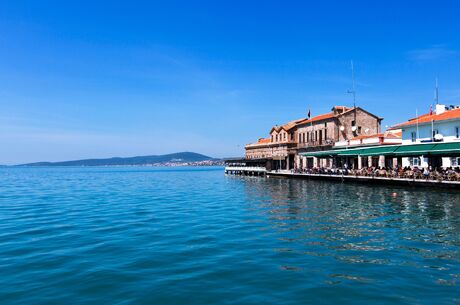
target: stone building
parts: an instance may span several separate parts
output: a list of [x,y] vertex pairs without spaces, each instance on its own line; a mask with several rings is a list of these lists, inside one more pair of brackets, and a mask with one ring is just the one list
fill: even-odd
[[[298,124],[297,128],[298,140],[298,153],[327,150],[332,148],[336,142],[346,141],[361,135],[368,135],[380,133],[381,129],[381,118],[359,107],[353,108],[342,106],[334,106],[329,113],[317,116],[309,120],[306,120]],[[322,159],[319,164],[317,159],[313,157],[303,157],[298,154],[296,163],[299,168],[320,166],[329,167],[332,165],[332,159]]]
[[269,138],[262,138],[258,142],[246,145],[246,159],[253,159],[263,158],[271,161],[269,167],[272,169],[285,169],[300,168],[318,166],[331,166],[331,160],[327,159],[320,161],[324,163],[319,164],[317,159],[313,157],[312,158],[300,156],[299,153],[331,149],[336,142],[348,140],[361,135],[368,135],[380,133],[382,118],[375,115],[359,107],[354,108],[342,106],[334,106],[330,112],[310,118],[304,118],[292,121],[282,126],[276,126],[271,129]]

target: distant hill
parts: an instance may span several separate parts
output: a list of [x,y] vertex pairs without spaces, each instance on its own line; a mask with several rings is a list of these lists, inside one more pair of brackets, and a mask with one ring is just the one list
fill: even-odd
[[212,160],[218,160],[211,157],[192,152],[180,152],[171,154],[161,155],[140,156],[123,158],[121,157],[117,157],[102,159],[87,159],[70,161],[54,162],[40,162],[24,164],[18,166],[119,166],[126,165],[124,166],[135,165],[158,165],[170,163],[188,163]]

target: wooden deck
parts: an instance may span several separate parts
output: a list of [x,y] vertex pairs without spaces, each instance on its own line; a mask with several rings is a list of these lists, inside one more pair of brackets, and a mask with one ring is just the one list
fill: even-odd
[[394,178],[359,176],[355,176],[347,175],[349,176],[321,174],[314,174],[294,173],[287,171],[278,172],[272,171],[266,174],[268,178],[273,177],[284,178],[288,178],[320,180],[326,180],[340,182],[347,182],[367,184],[394,185],[417,187],[439,187],[460,190],[460,182],[456,181],[439,181],[420,179]]

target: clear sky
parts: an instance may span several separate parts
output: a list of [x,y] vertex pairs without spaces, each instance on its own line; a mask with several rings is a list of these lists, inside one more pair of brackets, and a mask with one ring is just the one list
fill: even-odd
[[460,5],[457,1],[169,1],[29,1],[0,1],[0,165],[37,161],[53,161],[97,157],[147,155],[183,151],[194,151],[217,157],[242,156],[244,144],[268,135],[271,126],[304,117],[310,107],[313,115],[328,112],[333,105],[352,105],[352,97],[346,93],[351,86],[349,60],[355,61],[358,105],[385,118],[383,126],[403,121],[415,115],[415,111],[427,112],[433,100],[435,76],[439,78],[441,103],[460,104]]

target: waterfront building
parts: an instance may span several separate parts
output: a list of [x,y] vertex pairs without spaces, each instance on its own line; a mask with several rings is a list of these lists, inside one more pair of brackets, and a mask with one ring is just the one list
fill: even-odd
[[334,106],[329,113],[319,115],[312,118],[304,118],[292,121],[281,126],[275,126],[271,129],[269,138],[261,138],[258,142],[249,144],[245,146],[246,152],[246,159],[264,159],[269,160],[266,165],[268,170],[301,168],[321,166],[332,166],[332,158],[327,158],[324,160],[319,160],[315,157],[306,156],[304,153],[324,151],[332,148],[338,142],[348,141],[359,136],[368,136],[381,133],[381,122],[383,119],[359,107]]
[[304,118],[289,122],[281,126],[274,126],[270,131],[270,138],[261,138],[255,143],[248,144],[244,147],[246,151],[245,155],[246,159],[267,159],[268,161],[266,165],[268,170],[277,169],[289,169],[294,167],[294,159],[297,152],[297,148],[298,144],[295,130],[298,124],[306,120]]
[[[346,146],[339,143],[332,150],[304,153],[300,154],[306,157],[313,157],[324,160],[332,158],[334,162],[333,167],[355,169],[360,169],[364,167],[391,168],[397,167],[440,168],[459,167],[460,159],[460,137],[459,133],[460,123],[460,107],[454,106],[436,105],[435,112],[419,116],[408,121],[394,126],[378,140],[372,140],[378,145],[368,145],[370,140],[365,137],[358,137],[349,141]],[[390,143],[398,141],[397,139],[389,139],[401,133],[400,144]]]
[[[435,167],[458,167],[460,163],[459,153],[455,150],[460,148],[460,106],[437,104],[434,110],[429,113],[411,119],[406,122],[395,125],[391,129],[402,129],[402,144],[411,147],[419,149],[419,153],[415,153],[412,155],[402,158],[402,166]],[[458,143],[448,145],[449,149],[442,154],[438,154],[434,155],[430,153],[432,145],[440,143]]]
[[325,167],[331,167],[334,159],[330,158],[317,159],[317,158],[308,156],[308,153],[328,150],[333,148],[336,143],[344,142],[360,136],[367,136],[379,133],[381,132],[381,122],[383,118],[377,116],[359,107],[334,106],[330,112],[301,122],[297,125],[298,143],[297,168]]

